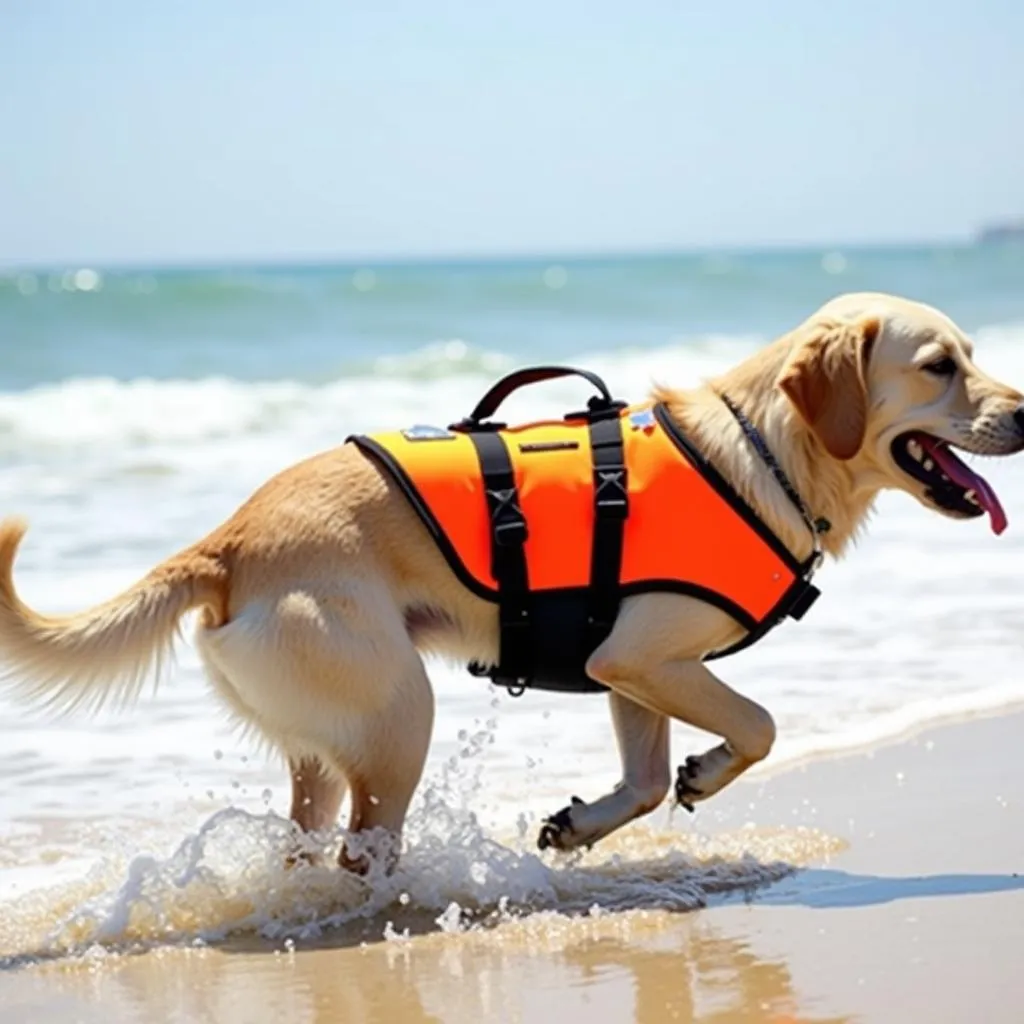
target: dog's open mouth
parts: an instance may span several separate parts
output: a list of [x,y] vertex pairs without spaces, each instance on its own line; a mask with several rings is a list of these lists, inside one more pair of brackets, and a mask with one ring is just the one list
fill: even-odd
[[1001,534],[1007,525],[1007,517],[994,491],[987,481],[965,464],[954,452],[948,442],[922,432],[915,431],[899,435],[892,443],[891,450],[896,464],[908,475],[927,486],[926,497],[938,507],[964,517],[978,517],[986,511],[989,515],[991,528],[996,535]]

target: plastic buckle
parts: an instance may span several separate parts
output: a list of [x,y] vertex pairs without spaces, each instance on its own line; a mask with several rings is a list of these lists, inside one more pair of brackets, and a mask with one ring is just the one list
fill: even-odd
[[804,585],[795,596],[787,611],[788,616],[798,621],[802,619],[819,597],[821,592],[818,587],[804,580]]
[[566,421],[582,419],[592,423],[600,420],[617,418],[622,410],[626,408],[628,403],[622,400],[614,400],[610,403],[599,397],[595,396],[588,401],[587,409],[568,413],[562,418]]
[[498,432],[507,428],[507,424],[503,422],[491,421],[487,422],[483,421],[477,421],[468,416],[459,421],[448,425],[449,430],[462,433],[487,432]]
[[487,490],[488,497],[495,505],[493,513],[493,534],[495,543],[499,546],[504,547],[525,543],[528,537],[528,531],[525,519],[516,499],[516,492],[514,488],[505,490]]
[[494,539],[496,544],[501,547],[509,547],[524,544],[529,536],[525,521],[520,520],[516,521],[511,520],[503,523],[494,523]]
[[610,518],[620,518],[625,519],[628,515],[629,502],[626,481],[626,468],[621,466],[612,468],[599,467],[594,470],[595,501],[598,511]]

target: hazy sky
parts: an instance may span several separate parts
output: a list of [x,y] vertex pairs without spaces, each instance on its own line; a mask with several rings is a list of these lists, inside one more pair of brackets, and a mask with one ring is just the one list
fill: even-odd
[[831,0],[618,1],[614,2],[386,0],[382,5],[270,0],[131,0],[0,2],[0,93],[3,153],[0,163],[0,261],[161,261],[670,248],[964,237],[986,220],[1024,214],[1024,3],[1019,0],[878,0],[853,4]]

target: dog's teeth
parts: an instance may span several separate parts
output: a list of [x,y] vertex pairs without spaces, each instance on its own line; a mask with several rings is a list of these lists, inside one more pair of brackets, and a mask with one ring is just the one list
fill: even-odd
[[907,445],[907,451],[915,460],[920,461],[923,455],[923,451],[919,443],[915,440],[910,440]]
[[966,491],[964,496],[966,500],[974,504],[978,504],[975,491],[972,489]]
[[930,471],[934,469],[934,462],[930,459],[925,459],[923,463],[925,470]]

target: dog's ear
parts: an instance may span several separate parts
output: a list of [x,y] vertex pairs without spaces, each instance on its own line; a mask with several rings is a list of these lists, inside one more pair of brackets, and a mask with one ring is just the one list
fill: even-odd
[[830,454],[837,459],[849,460],[859,452],[864,440],[868,409],[866,370],[871,351],[880,329],[879,319],[871,318],[857,322],[818,324],[811,325],[802,339],[798,339],[783,368],[777,383]]

